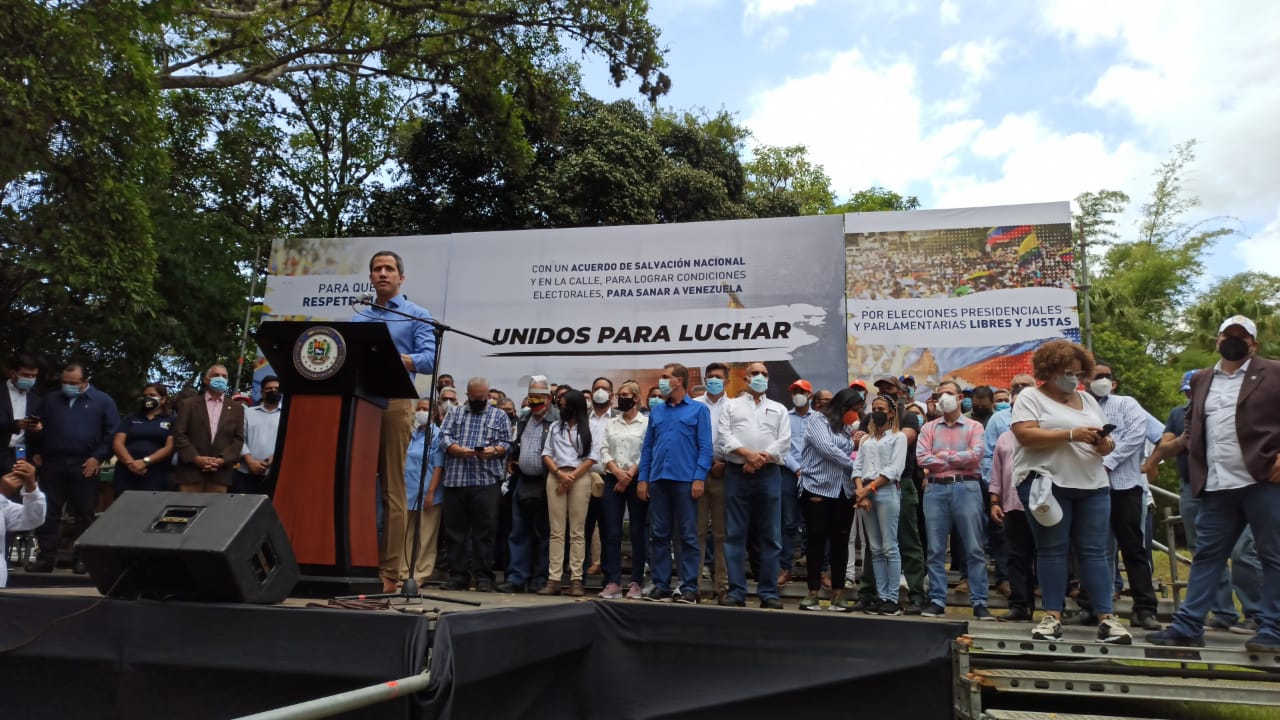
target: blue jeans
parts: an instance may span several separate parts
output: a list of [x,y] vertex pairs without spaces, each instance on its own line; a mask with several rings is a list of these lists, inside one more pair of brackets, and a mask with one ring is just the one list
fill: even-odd
[[617,479],[611,474],[605,474],[605,494],[601,497],[603,508],[602,527],[603,540],[601,550],[605,582],[621,584],[621,565],[622,531],[624,512],[629,513],[632,559],[631,582],[643,585],[643,577],[648,551],[646,528],[648,505],[636,495],[636,482],[630,483],[622,493],[616,492]]
[[696,597],[698,592],[699,569],[698,554],[699,547],[696,524],[697,503],[691,496],[691,482],[659,480],[648,483],[651,544],[652,581],[659,591],[668,591],[672,572],[672,547],[674,538],[678,546],[676,554],[680,564],[680,593]]
[[901,506],[900,489],[896,483],[879,488],[872,498],[871,512],[864,512],[866,534],[875,576],[878,596],[881,600],[895,603],[899,600],[900,579],[902,568],[898,539],[898,529]]
[[[1113,601],[1111,565],[1108,557],[1111,495],[1109,486],[1090,491],[1053,485],[1053,493],[1062,510],[1063,518],[1056,524],[1046,528],[1028,512],[1028,522],[1037,548],[1037,573],[1042,590],[1043,610],[1061,613],[1064,607],[1067,585],[1067,556],[1069,547],[1074,551],[1082,585],[1092,603],[1094,614],[1109,615],[1113,613]],[[1019,485],[1017,491],[1024,506],[1030,507],[1029,497],[1032,481],[1028,480]]]
[[[1253,618],[1258,615],[1261,603],[1262,568],[1258,559],[1251,530],[1246,527],[1232,552],[1230,568],[1224,568],[1220,584],[1211,610],[1216,618],[1234,624],[1240,618],[1232,599],[1233,588],[1246,618]],[[1180,513],[1188,545],[1194,552],[1197,540],[1196,526],[1201,500],[1192,496],[1190,484],[1183,484],[1180,502]]]
[[[965,557],[972,606],[986,606],[988,599],[988,580],[983,542],[985,535],[983,491],[978,481],[947,483],[930,482],[926,488],[923,501],[928,539],[927,569],[929,582],[928,597],[930,603],[945,607],[947,588],[945,561],[948,537],[954,528],[960,536],[962,548],[952,548],[952,553]],[[883,579],[877,574],[878,583],[899,583],[898,575]]]
[[[548,576],[550,527],[546,501],[521,505],[518,499],[518,494],[513,483],[511,493],[511,532],[508,540],[509,560],[505,580],[514,585],[530,585],[538,589],[546,584]],[[523,478],[518,482],[543,482]]]
[[780,530],[781,506],[781,477],[778,464],[768,464],[753,473],[746,473],[741,465],[728,462],[725,475],[726,518],[725,557],[729,582],[729,596],[745,603],[746,593],[746,554],[749,526],[754,526],[759,534],[760,550],[760,571],[757,578],[757,594],[761,600],[779,597],[776,568],[778,568],[781,549]]
[[801,545],[801,535],[800,530],[803,524],[803,518],[800,507],[798,479],[794,472],[785,467],[780,467],[781,485],[780,491],[781,515],[779,570],[789,572],[793,569],[795,549]]
[[1184,602],[1175,615],[1172,626],[1180,635],[1196,638],[1202,636],[1204,620],[1215,600],[1226,563],[1246,526],[1252,530],[1262,570],[1259,634],[1280,642],[1280,522],[1280,486],[1267,483],[1230,490],[1203,493],[1196,523],[1197,541]]

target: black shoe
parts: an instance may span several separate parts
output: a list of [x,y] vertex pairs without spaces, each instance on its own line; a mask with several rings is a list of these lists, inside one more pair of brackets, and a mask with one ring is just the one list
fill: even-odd
[[468,590],[470,585],[469,580],[462,578],[452,578],[446,583],[443,589],[453,591],[464,591]]
[[1154,613],[1149,611],[1141,611],[1134,614],[1131,619],[1130,626],[1136,628],[1140,628],[1145,630],[1156,631],[1163,629],[1163,625],[1157,620]]
[[25,568],[26,572],[33,573],[49,573],[53,572],[55,564],[54,560],[50,559],[34,559],[27,562]]
[[1205,643],[1203,637],[1197,638],[1193,638],[1183,635],[1171,626],[1159,632],[1149,634],[1145,636],[1146,642],[1154,645],[1178,647],[1204,647]]
[[672,602],[674,595],[673,591],[661,589],[655,586],[641,596],[644,600],[652,602]]
[[859,598],[855,604],[850,607],[850,612],[862,612],[868,614],[878,614],[880,604],[878,598]]
[[694,605],[699,603],[699,594],[695,591],[693,592],[678,592],[673,594],[673,601],[678,604]]
[[527,585],[520,583],[503,582],[497,586],[497,592],[508,594],[522,594],[527,592]]
[[1025,608],[1017,607],[1012,607],[1004,614],[998,617],[998,620],[1005,622],[1031,622],[1033,619],[1032,613]]
[[946,608],[939,604],[931,603],[921,614],[925,617],[946,617]]
[[745,607],[745,602],[726,595],[718,600],[718,605],[724,607]]
[[924,608],[917,603],[911,602],[905,608],[903,612],[904,615],[913,616],[918,616],[922,614]]
[[975,620],[982,621],[993,621],[996,619],[990,612],[986,605],[975,605],[972,609],[972,613]]
[[83,575],[88,573],[88,569],[82,560],[76,559],[73,564],[73,573],[79,575]]
[[902,614],[902,610],[899,604],[893,601],[884,601],[880,603],[878,610],[879,610],[878,614],[884,616],[897,616]]
[[779,610],[783,610],[783,604],[780,598],[774,597],[761,599],[760,604],[760,609]]
[[1091,612],[1082,610],[1068,617],[1064,617],[1061,621],[1063,625],[1086,626],[1096,626],[1099,622],[1099,618]]
[[1257,634],[1245,642],[1245,649],[1251,652],[1280,653],[1280,640],[1272,636],[1265,636],[1261,634]]
[[476,592],[491,593],[495,592],[494,584],[490,581],[486,580],[482,580],[477,582]]

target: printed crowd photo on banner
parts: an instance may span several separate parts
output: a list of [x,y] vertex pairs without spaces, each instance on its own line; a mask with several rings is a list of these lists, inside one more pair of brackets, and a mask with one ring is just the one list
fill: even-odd
[[1015,373],[1031,372],[1030,356],[1041,343],[1054,338],[1080,339],[1069,204],[1064,202],[968,209],[846,214],[844,240],[848,378],[870,382],[879,375],[912,375],[920,388],[931,388],[943,380],[955,380],[965,387],[980,385],[1004,387]]

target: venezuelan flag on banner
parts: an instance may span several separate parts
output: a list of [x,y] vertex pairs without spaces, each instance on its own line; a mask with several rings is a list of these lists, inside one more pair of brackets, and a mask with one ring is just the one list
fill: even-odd
[[987,234],[986,247],[988,251],[999,244],[1021,240],[1033,233],[1034,229],[1032,225],[1020,225],[1018,226],[1001,226],[992,228]]
[[1042,250],[1039,241],[1034,232],[1030,232],[1025,238],[1018,248],[1018,261],[1019,265],[1029,264],[1042,256]]
[[1068,263],[1072,263],[1074,259],[1074,255],[1073,250],[1069,249],[1058,254],[1058,258],[1062,261]]

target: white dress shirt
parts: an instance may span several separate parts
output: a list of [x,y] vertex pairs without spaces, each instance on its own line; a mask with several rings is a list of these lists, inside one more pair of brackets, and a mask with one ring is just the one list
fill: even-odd
[[622,414],[609,419],[601,439],[600,454],[601,463],[607,466],[609,462],[614,462],[624,471],[638,465],[641,453],[643,441],[648,425],[648,416],[642,413],[636,413],[634,420],[628,422]]
[[726,394],[722,393],[718,400],[713,400],[708,393],[692,400],[706,405],[710,409],[713,452],[713,459],[717,461],[725,460],[719,441],[719,420],[730,400]]
[[[17,388],[12,379],[6,382],[9,395],[14,421],[24,419],[27,415],[27,401],[28,393]],[[14,448],[25,443],[25,431],[21,431],[9,437],[8,444],[8,448]]]
[[766,452],[773,463],[781,465],[785,456],[790,450],[791,424],[788,411],[779,403],[761,395],[758,402],[750,393],[745,393],[727,403],[718,421],[719,433],[716,443],[725,461],[741,465],[745,463],[745,459],[734,452],[740,448]]
[[[589,411],[588,415],[590,431],[592,442],[596,447],[595,457],[600,458],[599,447],[603,440],[605,429],[612,416],[612,410],[607,410],[602,414],[598,414],[593,407]],[[603,474],[606,470],[603,466],[603,461],[598,459],[591,471]]]
[[1206,447],[1206,457],[1208,469],[1204,491],[1218,491],[1246,487],[1254,484],[1245,462],[1236,427],[1236,410],[1239,394],[1251,361],[1247,361],[1236,371],[1230,374],[1221,369],[1221,361],[1214,367],[1205,401]]
[[6,587],[7,581],[7,549],[4,545],[5,533],[17,532],[34,529],[43,524],[46,513],[46,499],[44,493],[37,487],[34,491],[28,492],[24,489],[21,494],[22,502],[17,504],[0,494],[0,549],[4,559],[0,561],[0,588]]

